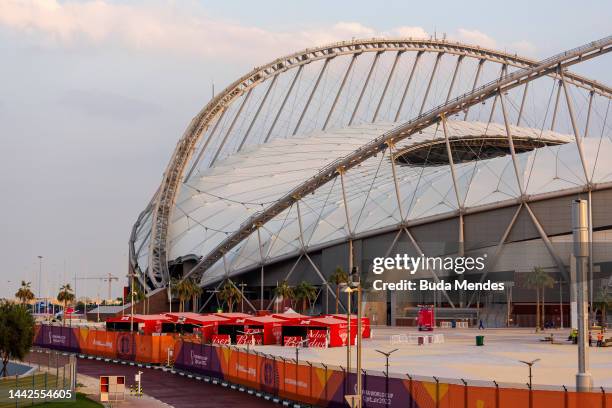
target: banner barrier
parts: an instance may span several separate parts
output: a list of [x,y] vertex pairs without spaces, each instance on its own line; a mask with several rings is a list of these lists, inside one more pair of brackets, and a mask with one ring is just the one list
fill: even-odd
[[[342,367],[285,359],[232,346],[203,344],[172,335],[148,335],[126,332],[108,332],[101,330],[42,325],[36,328],[34,345],[41,347],[110,358],[157,364],[166,363],[169,349],[173,350],[174,366],[178,369],[235,383],[285,399],[323,407],[344,408],[348,405],[343,396],[356,393],[356,373],[347,374]],[[471,381],[478,384],[465,384],[458,380],[416,376],[400,378],[393,376],[386,377],[380,372],[363,371],[362,376],[364,408],[512,408],[522,407],[543,408],[555,407],[564,408],[612,408],[612,393],[602,389],[595,389],[591,392],[578,393],[574,391],[553,388],[529,390],[526,385]]]

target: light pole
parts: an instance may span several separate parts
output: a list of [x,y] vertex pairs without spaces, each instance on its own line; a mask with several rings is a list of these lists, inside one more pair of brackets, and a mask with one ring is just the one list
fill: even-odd
[[576,262],[577,307],[578,337],[578,372],[576,375],[576,387],[578,391],[589,391],[592,387],[592,379],[589,370],[589,363],[587,346],[588,332],[588,311],[586,277],[586,264],[589,253],[588,244],[588,225],[587,200],[574,200],[572,204],[572,214],[573,252]]
[[[38,285],[38,298],[42,298],[41,282],[42,268],[42,264],[43,256],[38,255],[39,263]],[[40,315],[40,302],[38,302],[38,312]]]
[[531,390],[532,384],[532,369],[533,365],[539,361],[541,360],[539,358],[531,361],[527,361],[519,360],[519,362],[520,362],[527,365],[529,370],[529,387]]
[[[390,355],[396,351],[398,351],[398,349],[394,349],[390,351],[386,352],[376,349],[375,351],[385,356],[386,360],[385,369],[385,398],[389,398],[389,359]],[[436,379],[436,377],[433,378]]]
[[[343,292],[348,293],[349,299],[349,316],[348,320],[349,334],[350,332],[350,322],[351,318],[350,311],[350,296],[352,292],[357,292],[357,345],[356,343],[357,351],[357,365],[356,369],[357,379],[357,404],[355,404],[355,400],[352,398],[352,408],[360,408],[362,403],[362,374],[361,370],[362,338],[362,300],[362,289],[359,282],[353,282],[356,286],[352,288],[347,285]],[[350,359],[347,365],[347,373],[350,372]],[[349,351],[350,349],[350,337],[348,343]]]
[[385,374],[388,379],[389,371],[389,358],[391,354],[397,351],[398,351],[398,349],[394,349],[390,351],[386,352],[376,349],[375,351],[385,356],[386,360],[385,369]]

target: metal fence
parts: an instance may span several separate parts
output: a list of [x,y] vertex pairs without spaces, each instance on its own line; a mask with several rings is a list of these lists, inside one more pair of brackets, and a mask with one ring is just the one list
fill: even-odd
[[29,406],[39,403],[53,401],[74,401],[76,396],[76,356],[52,350],[34,349],[26,357],[23,361],[15,361],[11,363],[19,365],[22,373],[0,378],[0,408],[9,407],[20,407]]

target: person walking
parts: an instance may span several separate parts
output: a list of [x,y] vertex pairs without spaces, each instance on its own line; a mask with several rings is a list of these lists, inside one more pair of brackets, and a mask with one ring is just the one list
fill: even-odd
[[479,321],[479,325],[478,329],[480,330],[484,330],[485,328],[483,322],[483,321],[481,318]]

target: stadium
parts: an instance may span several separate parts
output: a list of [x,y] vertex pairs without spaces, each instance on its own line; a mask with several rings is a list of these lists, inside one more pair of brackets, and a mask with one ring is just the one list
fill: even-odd
[[[515,54],[438,39],[378,39],[354,40],[303,50],[254,69],[219,93],[194,117],[173,151],[159,187],[134,224],[129,241],[131,284],[136,284],[150,297],[153,313],[168,310],[168,286],[179,280],[194,279],[204,291],[189,307],[206,313],[222,306],[217,292],[227,282],[241,292],[241,308],[247,312],[280,307],[275,288],[285,280],[291,287],[305,281],[316,288],[316,296],[308,313],[333,313],[338,293],[329,278],[338,268],[359,277],[365,289],[364,311],[373,324],[413,325],[417,305],[434,305],[440,319],[483,319],[488,327],[534,326],[539,295],[525,282],[534,268],[542,268],[555,283],[543,290],[546,322],[567,328],[574,309],[571,201],[577,198],[588,200],[589,228],[589,298],[594,321],[606,318],[596,304],[612,293],[612,251],[608,248],[612,237],[612,133],[608,117],[612,90],[601,81],[575,74],[583,65],[592,67],[612,43],[609,37],[538,62]],[[504,283],[504,291],[374,291],[373,259],[406,254],[417,257],[487,257],[484,270],[460,273],[432,268],[410,275],[401,270],[386,270],[383,276],[386,282],[409,280],[486,282]],[[347,297],[337,299],[343,313],[347,307]]]

